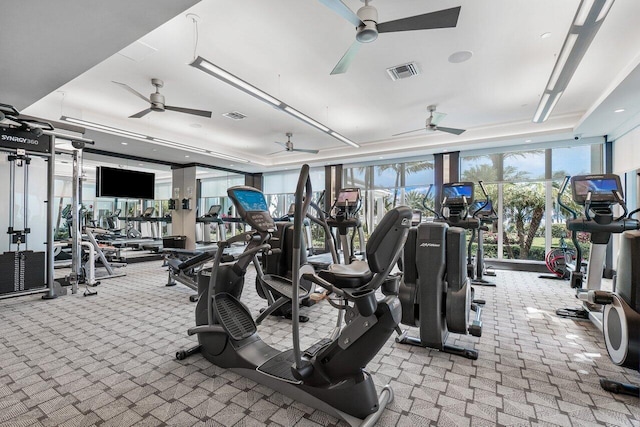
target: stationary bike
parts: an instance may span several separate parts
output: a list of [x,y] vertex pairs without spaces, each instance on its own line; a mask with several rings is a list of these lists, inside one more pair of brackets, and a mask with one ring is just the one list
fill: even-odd
[[[481,313],[484,301],[474,301],[472,287],[467,273],[466,232],[462,227],[449,226],[445,221],[420,223],[417,227],[411,228],[404,248],[402,266],[404,274],[399,289],[399,297],[402,307],[402,324],[421,328],[418,337],[409,336],[407,331],[402,332],[399,328],[396,342],[437,349],[441,351],[462,356],[474,360],[478,358],[478,350],[446,344],[450,332],[480,337],[482,333]],[[449,194],[447,203],[451,206],[465,203],[465,196]],[[475,318],[470,322],[470,311],[475,312]]]
[[[386,405],[394,398],[391,386],[385,386],[378,397],[372,376],[364,369],[394,331],[401,317],[400,303],[393,294],[377,300],[375,293],[389,278],[389,273],[400,255],[410,226],[411,210],[406,207],[399,207],[387,213],[371,236],[366,253],[367,261],[358,261],[337,271],[324,274],[307,273],[302,276],[342,298],[339,311],[346,313],[346,326],[336,329],[330,338],[321,340],[306,350],[300,350],[298,304],[292,304],[292,349],[280,351],[268,345],[258,336],[256,325],[247,307],[240,301],[246,270],[252,259],[257,262],[257,253],[270,250],[268,240],[275,227],[262,192],[250,187],[231,187],[227,192],[242,218],[253,230],[220,242],[209,280],[199,280],[199,299],[196,308],[196,327],[189,329],[189,335],[197,335],[199,343],[196,347],[176,354],[178,360],[197,352],[216,365],[233,371],[274,389],[296,400],[346,421],[351,425],[374,426]],[[303,165],[296,190],[292,280],[276,276],[264,277],[290,296],[291,301],[299,301],[305,291],[300,286],[300,258],[303,216],[310,202],[312,191],[308,165]],[[244,251],[234,262],[221,264],[223,249],[235,240],[243,240],[248,243]]]

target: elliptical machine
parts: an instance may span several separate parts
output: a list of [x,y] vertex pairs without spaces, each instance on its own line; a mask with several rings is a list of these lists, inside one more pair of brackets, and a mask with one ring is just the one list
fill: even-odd
[[[451,226],[445,221],[420,223],[417,227],[411,228],[404,249],[402,261],[403,275],[398,294],[402,307],[402,324],[420,328],[418,337],[409,336],[407,331],[402,332],[399,328],[396,342],[424,347],[428,347],[474,360],[478,358],[478,350],[446,344],[450,332],[480,337],[482,333],[481,313],[484,301],[473,301],[473,290],[467,273],[466,232],[464,228]],[[450,206],[464,205],[468,188],[464,187],[463,193],[454,194],[448,191],[447,202]],[[475,312],[475,318],[469,322],[471,310]],[[423,201],[425,208],[435,213]],[[471,218],[463,220],[473,222]]]
[[473,217],[480,221],[480,225],[476,231],[477,241],[477,247],[474,259],[475,269],[475,277],[471,277],[473,285],[486,285],[490,283],[483,277],[488,276],[496,276],[495,270],[485,264],[484,242],[484,233],[489,230],[490,225],[496,233],[498,217],[493,207],[493,204],[487,194],[482,181],[479,181],[480,186],[485,194],[486,200],[476,200],[470,208]]
[[[632,218],[640,209],[628,213],[623,194],[619,177],[613,174],[595,175],[576,176],[571,178],[573,200],[584,207],[584,218],[577,218],[576,213],[561,203],[560,198],[568,183],[569,177],[565,178],[558,200],[561,205],[573,215],[573,219],[567,220],[567,228],[573,232],[572,238],[577,250],[577,265],[580,265],[582,253],[575,236],[575,231],[587,231],[591,233],[591,248],[588,265],[587,280],[587,289],[582,288],[582,272],[578,270],[572,271],[570,280],[573,287],[578,287],[577,296],[584,303],[580,310],[568,310],[577,313],[575,317],[589,318],[603,333],[607,350],[611,360],[617,365],[636,370],[640,369],[640,292],[638,285],[640,281],[640,272],[637,261],[640,257],[640,221]],[[621,233],[619,252],[613,293],[600,290],[600,282],[605,250],[612,233]],[[603,389],[615,393],[621,393],[640,397],[640,388],[636,385],[601,378],[600,383]],[[611,207],[617,203],[622,207],[623,214],[614,219]]]
[[[488,231],[488,227],[482,224],[477,215],[489,205],[490,199],[482,182],[478,181],[485,198],[484,204],[477,207],[475,211],[471,211],[470,206],[473,204],[475,187],[473,182],[459,182],[443,184],[442,190],[443,196],[443,200],[441,204],[441,209],[436,221],[445,221],[449,226],[458,227],[471,231],[471,235],[467,247],[467,260],[466,267],[468,276],[471,280],[473,285],[484,286],[496,286],[494,283],[482,278],[483,264],[483,253],[474,259],[472,251],[472,246],[477,235],[481,238],[480,231]],[[476,268],[478,263],[480,263],[479,271],[481,277],[476,277]],[[444,213],[448,210],[448,214]]]
[[[220,367],[228,368],[239,374],[272,388],[296,400],[346,421],[351,425],[373,426],[386,406],[393,398],[393,390],[386,385],[378,397],[372,377],[364,368],[386,342],[395,329],[401,317],[401,308],[397,297],[391,295],[377,301],[375,290],[385,283],[402,250],[410,226],[411,210],[406,207],[399,207],[387,213],[371,236],[366,255],[367,261],[355,261],[351,273],[344,267],[339,274],[330,274],[323,278],[312,273],[304,274],[304,278],[321,286],[342,298],[343,302],[337,307],[346,312],[346,327],[335,330],[331,337],[320,341],[305,351],[300,350],[298,304],[292,304],[292,329],[293,349],[280,351],[261,341],[249,310],[240,300],[246,270],[252,259],[257,263],[257,252],[270,250],[268,240],[276,225],[268,212],[264,194],[250,187],[240,186],[228,189],[228,194],[241,216],[254,230],[218,243],[218,249],[209,280],[199,280],[199,299],[196,308],[196,327],[189,329],[189,335],[197,335],[199,343],[196,347],[176,354],[177,359],[181,360],[193,353],[201,352],[205,358]],[[310,203],[312,191],[308,165],[303,165],[297,187],[294,227],[293,271],[291,280],[275,276],[264,276],[290,295],[292,301],[298,301],[304,294],[300,286],[300,258],[303,214]],[[233,262],[222,264],[223,248],[238,239],[248,243],[243,253]],[[366,263],[369,273],[364,272],[359,263]]]
[[[571,269],[570,278],[571,287],[577,289],[577,296],[590,291],[600,291],[603,267],[605,262],[606,248],[612,233],[622,233],[628,230],[636,230],[640,228],[637,220],[629,218],[627,208],[623,198],[622,186],[618,175],[612,174],[596,174],[565,177],[558,196],[558,204],[573,216],[566,221],[567,229],[572,232],[572,241],[576,249],[576,265]],[[563,308],[556,310],[556,314],[562,317],[581,319],[590,319],[602,332],[603,328],[602,303],[593,303],[583,300],[582,306],[578,308]],[[583,288],[584,274],[581,267],[582,263],[582,251],[577,236],[577,232],[589,232],[591,245],[587,267],[586,282],[586,288]],[[562,202],[562,197],[570,181],[571,183],[573,201],[577,204],[584,207],[583,216],[579,218],[575,211]],[[612,209],[615,204],[619,204],[625,213],[618,217],[614,217]]]
[[[331,215],[326,216],[326,221],[329,226],[338,230],[340,248],[342,249],[344,264],[348,264],[357,259],[353,243],[357,234],[361,253],[364,253],[365,240],[362,223],[359,217],[359,212],[362,205],[360,188],[344,188],[340,190],[336,199],[330,210]],[[353,231],[349,237],[349,230]]]

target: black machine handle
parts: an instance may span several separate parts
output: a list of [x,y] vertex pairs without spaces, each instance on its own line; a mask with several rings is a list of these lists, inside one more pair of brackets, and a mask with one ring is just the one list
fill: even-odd
[[442,216],[433,209],[427,206],[426,202],[428,199],[432,191],[434,185],[430,184],[427,192],[424,197],[422,201],[422,206],[428,211],[434,214],[434,218],[442,218]]
[[478,209],[473,212],[472,215],[475,219],[476,218],[478,213],[481,211],[489,204],[490,200],[489,196],[484,185],[482,180],[479,180],[478,183],[484,196],[485,200],[484,204],[478,207]]
[[566,175],[564,179],[557,197],[557,201],[559,205],[573,216],[573,220],[577,218],[577,213],[572,209],[568,206],[562,202],[562,196],[566,189],[570,180],[570,176]]
[[[568,185],[570,180],[570,176],[568,174],[564,179],[557,197],[557,202],[559,206],[560,206],[572,215],[574,221],[577,220],[577,213],[572,209],[568,206],[562,202],[562,196],[566,189]],[[582,260],[582,251],[581,247],[577,238],[577,233],[572,230],[572,235],[571,239],[576,249],[576,271],[580,271]],[[567,220],[567,228],[572,229],[568,227],[571,221],[571,220]],[[590,198],[590,194],[589,192],[588,198]]]
[[300,257],[302,236],[303,220],[311,203],[312,189],[311,180],[309,174],[309,164],[304,164],[301,169],[295,193],[294,229],[293,248],[292,283],[292,312],[292,336],[295,365],[292,369],[299,371],[303,366],[300,347],[299,326],[299,297],[300,275]]

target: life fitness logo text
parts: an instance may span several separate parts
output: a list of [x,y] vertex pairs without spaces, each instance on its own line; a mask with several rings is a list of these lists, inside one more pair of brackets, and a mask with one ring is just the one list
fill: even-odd
[[1,139],[4,141],[8,141],[25,144],[38,145],[40,141],[33,139],[25,138],[8,135],[1,135]]

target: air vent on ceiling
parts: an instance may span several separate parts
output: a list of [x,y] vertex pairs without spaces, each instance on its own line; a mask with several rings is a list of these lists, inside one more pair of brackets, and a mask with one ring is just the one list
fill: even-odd
[[234,112],[229,112],[222,114],[225,117],[235,120],[241,120],[247,117],[246,116],[246,115],[236,111],[232,111]]
[[387,69],[387,72],[394,82],[396,80],[408,78],[419,74],[419,70],[417,65],[414,61],[410,63],[404,64],[398,66],[392,67]]

